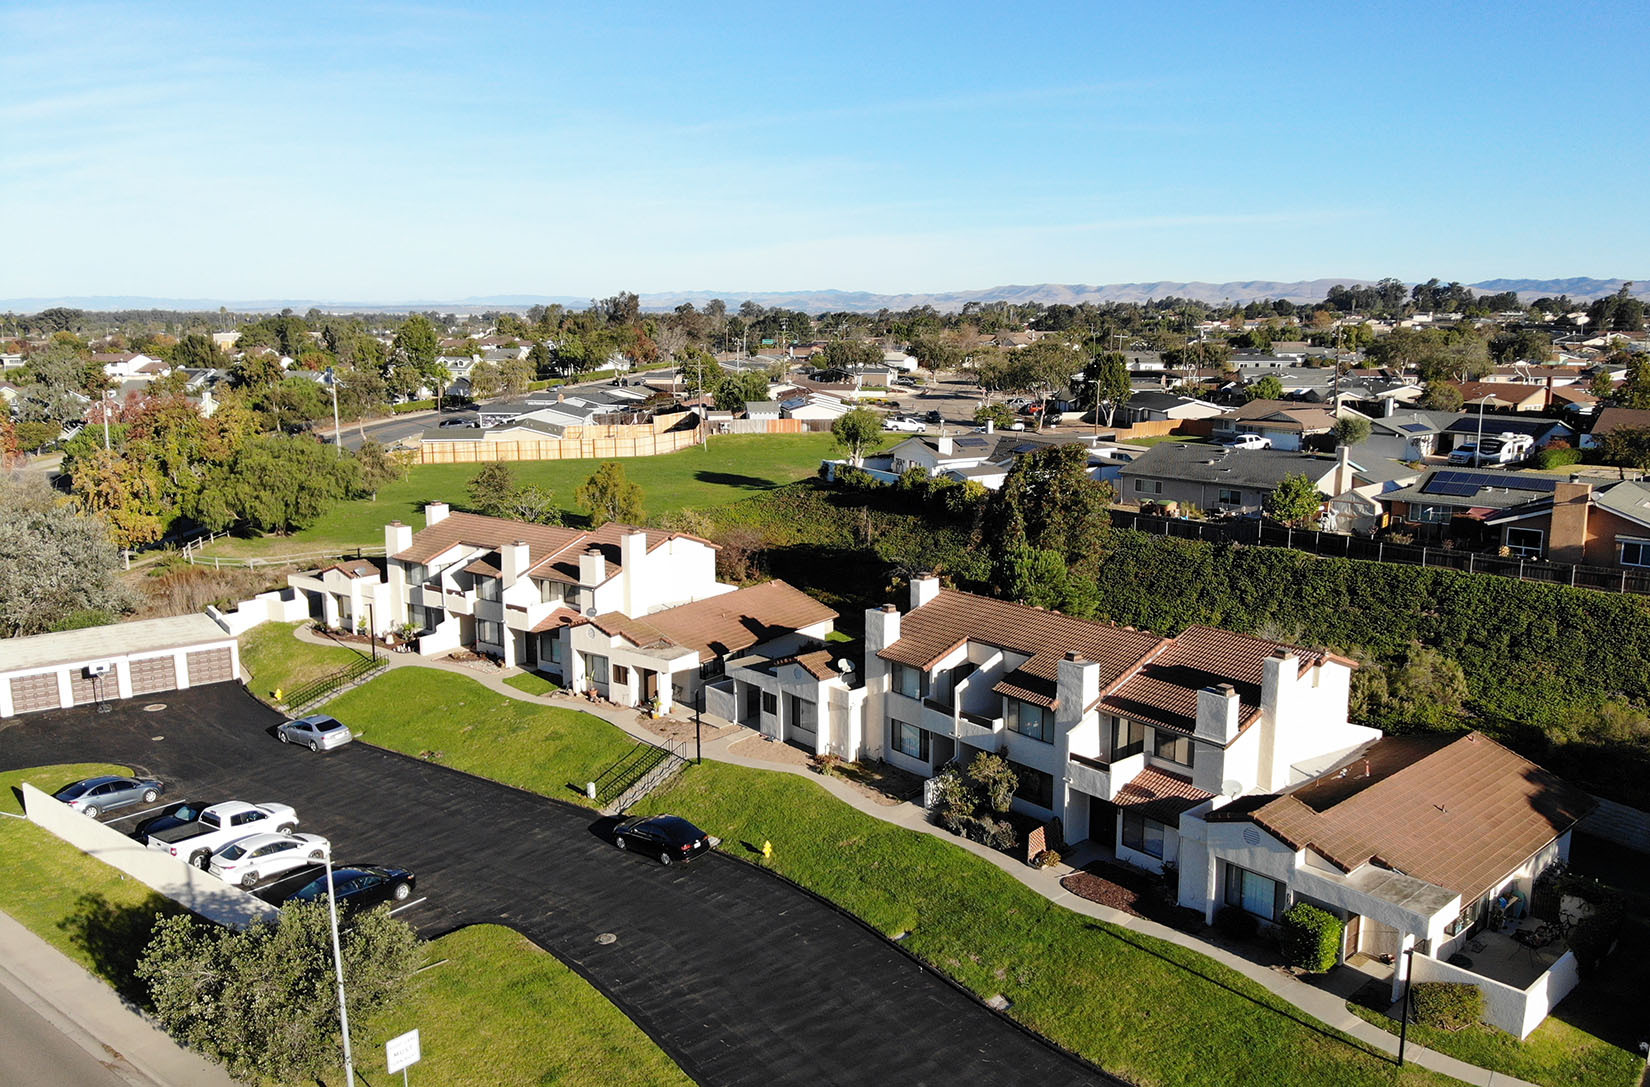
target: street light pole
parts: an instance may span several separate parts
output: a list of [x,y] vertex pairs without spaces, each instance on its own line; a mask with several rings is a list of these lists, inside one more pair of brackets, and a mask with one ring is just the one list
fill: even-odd
[[331,395],[334,420],[334,435],[335,455],[341,458],[341,436],[336,388],[336,376],[333,368],[328,367],[325,373],[325,381],[329,388]]
[[347,1087],[354,1087],[355,1082],[350,1034],[348,1024],[345,991],[334,886],[331,850],[329,846],[323,853],[326,869],[330,928],[336,978],[339,1015],[342,1037]]
[[109,401],[112,390],[105,390],[102,406],[102,416],[104,447],[106,452],[111,449],[109,426]]

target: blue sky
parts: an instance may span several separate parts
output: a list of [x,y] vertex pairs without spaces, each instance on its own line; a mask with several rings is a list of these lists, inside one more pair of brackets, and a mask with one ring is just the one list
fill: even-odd
[[0,98],[1,297],[89,294],[384,301],[517,293],[588,296],[629,289],[936,291],[1015,283],[1376,277],[1458,278],[1650,275],[1650,153],[1642,131],[1650,74],[1622,48],[1646,29],[1642,5],[956,4],[466,5],[10,4],[0,9],[7,75]]

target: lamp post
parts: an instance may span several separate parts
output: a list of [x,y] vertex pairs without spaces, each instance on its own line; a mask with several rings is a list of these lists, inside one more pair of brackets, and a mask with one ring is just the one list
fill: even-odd
[[348,1024],[344,980],[334,886],[331,850],[330,846],[323,851],[326,874],[330,928],[336,980],[340,1024],[341,1028],[347,1087],[354,1087],[355,1082],[350,1034]]
[[1400,1032],[1400,1043],[1396,1062],[1400,1068],[1404,1066],[1407,1041],[1407,1029],[1411,1016],[1413,979],[1412,975],[1414,947],[1404,949],[1405,967],[1405,983],[1404,1004]]
[[329,388],[331,395],[334,423],[334,435],[335,455],[341,458],[341,435],[336,388],[337,381],[334,368],[328,367],[324,373],[323,381]]
[[106,452],[111,449],[109,424],[109,401],[113,391],[105,389],[102,406],[102,416],[104,447]]

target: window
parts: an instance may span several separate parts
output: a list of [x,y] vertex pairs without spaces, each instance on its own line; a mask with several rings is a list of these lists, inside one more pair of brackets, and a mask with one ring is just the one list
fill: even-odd
[[1145,727],[1138,722],[1122,718],[1114,718],[1111,749],[1111,761],[1117,761],[1143,751],[1145,743]]
[[405,568],[407,583],[414,586],[420,585],[428,579],[429,574],[426,565],[415,563],[406,563]]
[[1162,860],[1164,854],[1165,828],[1163,824],[1138,814],[1125,811],[1122,816],[1122,844],[1128,848]]
[[547,580],[542,580],[538,582],[540,593],[540,603],[557,603],[565,600],[565,586],[558,582]]
[[1154,754],[1158,758],[1189,768],[1193,765],[1193,742],[1189,737],[1178,735],[1160,728],[1154,730],[1155,734]]
[[900,753],[925,762],[929,760],[929,733],[921,728],[898,720],[890,719],[890,746]]
[[1543,550],[1544,533],[1539,529],[1516,527],[1508,527],[1506,534],[1506,546],[1512,555],[1522,558],[1541,558]]
[[541,637],[541,654],[544,650],[544,646],[549,646],[546,658],[550,663],[559,664],[563,662],[563,642],[558,633],[550,632]]
[[777,715],[778,711],[778,702],[776,694],[768,691],[763,691],[762,696],[762,713],[770,715]]
[[1618,541],[1621,547],[1620,565],[1632,566],[1650,566],[1650,540],[1625,537],[1619,537]]
[[725,663],[722,657],[716,657],[701,664],[699,670],[699,676],[702,681],[710,681],[725,675]]
[[479,577],[477,581],[478,597],[483,600],[495,601],[500,598],[501,586],[501,579],[492,577]]
[[1219,488],[1217,494],[1217,500],[1219,504],[1226,505],[1242,505],[1242,492],[1236,489],[1224,488]]
[[1024,702],[1018,699],[1004,697],[1004,714],[1006,726],[1010,730],[1046,743],[1052,743],[1054,736],[1054,714],[1052,710]]
[[428,630],[426,610],[422,605],[413,604],[409,606],[409,623],[420,630]]
[[476,624],[477,640],[490,645],[502,645],[502,627],[500,623],[483,620],[478,620]]
[[604,655],[584,653],[585,669],[588,680],[593,683],[604,684],[608,682],[609,666],[608,658]]
[[628,667],[625,666],[613,665],[611,669],[611,682],[617,685],[624,685],[629,683]]
[[1238,907],[1265,920],[1274,920],[1278,913],[1283,890],[1278,882],[1234,865],[1227,864],[1225,899],[1227,905]]
[[927,676],[922,670],[896,663],[893,668],[892,679],[894,692],[913,698],[922,698],[925,694]]
[[1038,807],[1053,809],[1053,780],[1052,775],[1011,761],[1010,765],[1018,777],[1019,785],[1015,792],[1016,797]]
[[1162,482],[1159,480],[1148,480],[1137,478],[1134,481],[1134,490],[1141,493],[1162,494]]
[[1447,506],[1420,505],[1411,507],[1412,518],[1417,522],[1439,524],[1448,523],[1453,517],[1455,512],[1453,508]]

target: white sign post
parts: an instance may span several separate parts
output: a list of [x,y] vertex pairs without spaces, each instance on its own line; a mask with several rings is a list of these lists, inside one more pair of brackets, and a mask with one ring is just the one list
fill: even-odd
[[385,1044],[387,1068],[387,1072],[392,1074],[396,1071],[403,1071],[404,1087],[407,1082],[407,1068],[421,1059],[419,1031],[416,1029],[391,1039]]

